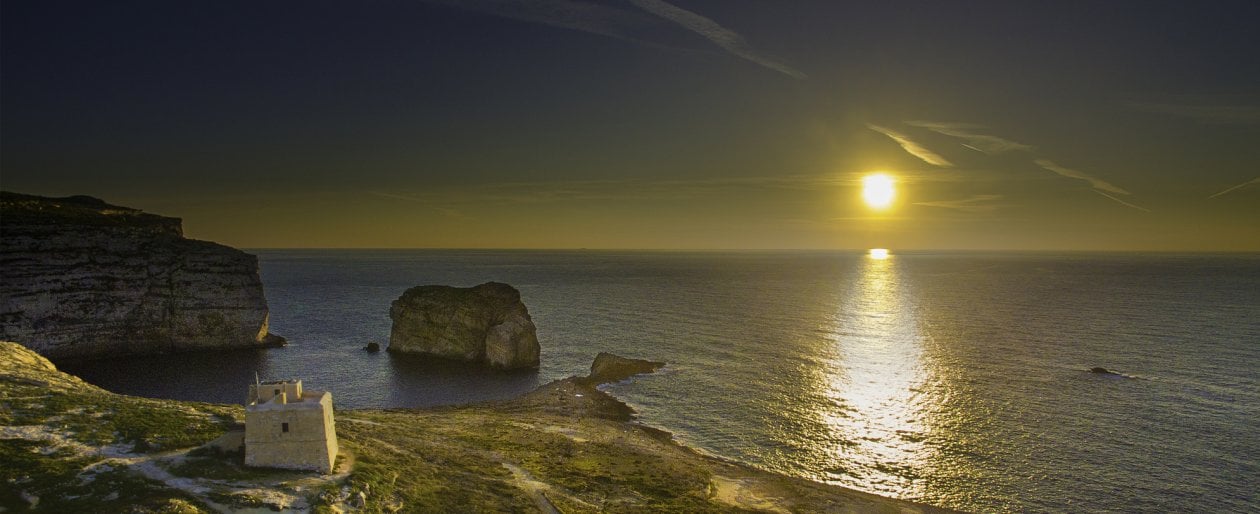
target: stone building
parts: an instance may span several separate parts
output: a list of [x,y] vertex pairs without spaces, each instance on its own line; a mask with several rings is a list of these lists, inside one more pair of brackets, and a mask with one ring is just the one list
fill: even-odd
[[314,470],[326,473],[332,470],[338,450],[334,422],[331,392],[303,389],[301,380],[255,382],[250,385],[245,414],[245,464],[251,466]]

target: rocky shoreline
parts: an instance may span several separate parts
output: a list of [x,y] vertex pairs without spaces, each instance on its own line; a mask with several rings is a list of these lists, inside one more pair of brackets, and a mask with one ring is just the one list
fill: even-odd
[[[948,512],[943,509],[892,499],[772,473],[705,455],[674,442],[668,433],[634,423],[632,409],[599,389],[600,376],[574,377],[549,383],[515,400],[428,409],[353,410],[337,412],[337,429],[343,450],[332,475],[242,467],[235,456],[199,449],[232,428],[243,416],[242,406],[138,398],[110,393],[59,371],[47,360],[16,343],[0,343],[0,457],[6,464],[0,471],[0,508],[13,512],[256,512],[259,508],[297,512],[472,512],[476,511],[601,512]],[[617,358],[622,373],[652,367],[658,363]]]

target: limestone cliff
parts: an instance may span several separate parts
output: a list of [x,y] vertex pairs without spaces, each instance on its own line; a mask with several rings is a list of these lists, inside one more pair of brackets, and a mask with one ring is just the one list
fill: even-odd
[[390,314],[393,322],[388,350],[394,352],[426,354],[445,358],[486,363],[493,367],[504,369],[538,368],[540,350],[535,327],[516,289],[506,284],[490,282],[469,288],[430,285],[411,288],[392,303]]
[[111,205],[91,197],[48,198],[3,192],[0,201],[0,337],[19,342],[50,358],[89,357],[272,345],[283,340],[268,334],[268,312],[255,256],[215,243],[183,238],[181,220]]

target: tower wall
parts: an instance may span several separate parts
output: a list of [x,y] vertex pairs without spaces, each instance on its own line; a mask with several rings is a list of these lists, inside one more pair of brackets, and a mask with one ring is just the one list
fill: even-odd
[[[338,450],[333,415],[331,393],[307,391],[303,403],[265,404],[252,406],[246,409],[245,464],[251,466],[315,470],[328,473],[332,470]],[[288,423],[288,431],[283,430]]]

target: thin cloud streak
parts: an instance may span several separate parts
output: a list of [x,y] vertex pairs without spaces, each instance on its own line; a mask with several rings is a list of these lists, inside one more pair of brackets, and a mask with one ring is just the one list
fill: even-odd
[[986,128],[980,125],[961,123],[926,121],[907,121],[905,124],[927,129],[941,134],[966,140],[968,142],[964,146],[989,155],[1014,151],[1032,151],[1035,147],[992,135],[976,132],[976,130]]
[[807,75],[780,60],[757,51],[739,34],[722,26],[711,19],[660,0],[629,0],[638,10],[623,9],[604,4],[574,0],[422,0],[428,3],[466,10],[514,20],[585,32],[649,46],[687,52],[691,50],[660,42],[660,34],[672,27],[680,27],[703,37],[730,53],[756,64],[798,79],[806,79]]
[[720,25],[711,19],[661,0],[628,0],[633,4],[648,12],[677,24],[704,37],[720,47],[733,54],[762,66],[798,79],[806,79],[807,75],[779,60],[759,52],[752,48],[741,35]]
[[1232,192],[1250,185],[1260,183],[1260,176],[1251,180],[1232,186],[1212,195],[1208,197],[1209,199],[1218,197]]
[[1004,197],[1001,195],[985,194],[987,195],[976,195],[969,198],[958,200],[947,200],[923,202],[916,202],[912,205],[951,209],[966,212],[988,212],[998,209],[999,205],[988,203]]
[[1146,212],[1152,212],[1151,210],[1125,201],[1109,194],[1101,190],[1097,189],[1091,189],[1096,193],[1108,198],[1125,206]]
[[912,140],[903,134],[888,128],[868,123],[867,127],[872,130],[888,137],[901,146],[903,150],[912,155],[929,164],[941,167],[953,167],[954,165],[943,157]]
[[1108,182],[1083,172],[1063,167],[1054,162],[1047,159],[1037,159],[1033,162],[1042,168],[1065,177],[1082,180],[1090,183],[1091,187],[1097,190],[1126,195],[1130,195],[1131,193]]

